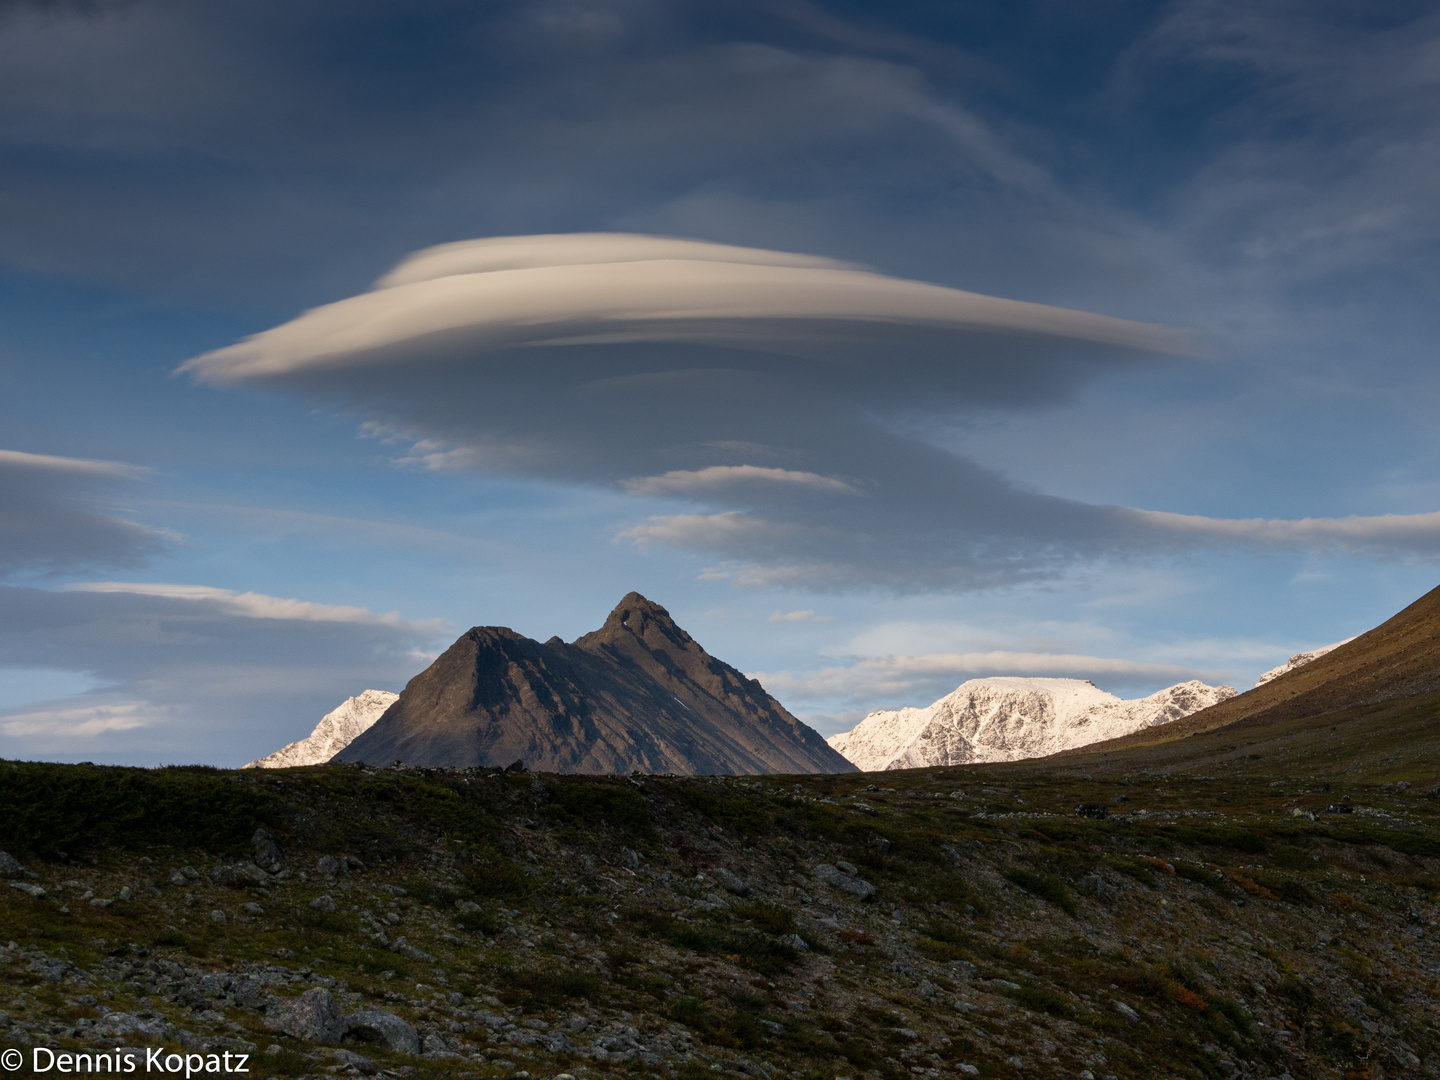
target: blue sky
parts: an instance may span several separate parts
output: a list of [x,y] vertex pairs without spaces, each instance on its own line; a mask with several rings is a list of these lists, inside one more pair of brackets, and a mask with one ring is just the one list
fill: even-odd
[[[503,624],[540,638],[586,633],[632,588],[663,604],[710,651],[752,674],[827,735],[875,708],[925,703],[984,673],[1077,676],[1131,697],[1192,676],[1244,686],[1289,655],[1366,630],[1434,586],[1440,553],[1440,302],[1440,6],[1213,2],[1061,4],[663,3],[11,2],[0,15],[0,757],[135,762],[243,763],[301,735],[346,695],[401,686],[470,624]],[[703,242],[683,248],[631,239],[474,244],[404,261],[437,244],[551,234],[622,234]],[[355,328],[382,310],[406,321],[404,331]]]

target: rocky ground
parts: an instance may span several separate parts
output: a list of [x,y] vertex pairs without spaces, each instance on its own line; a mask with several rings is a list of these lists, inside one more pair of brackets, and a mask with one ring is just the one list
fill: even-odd
[[1238,780],[1135,773],[1096,780],[1012,765],[821,777],[607,779],[337,766],[282,771],[134,770],[0,763],[0,876],[0,1045],[143,1055],[145,1048],[248,1059],[249,1076],[576,1077],[962,1077],[1440,1077],[1440,803],[1421,786],[1333,783],[1319,777]]

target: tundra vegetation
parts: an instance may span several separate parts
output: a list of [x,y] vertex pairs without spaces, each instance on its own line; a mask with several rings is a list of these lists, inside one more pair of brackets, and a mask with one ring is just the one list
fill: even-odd
[[250,1052],[250,1076],[571,1077],[964,1077],[1363,1077],[1440,1075],[1439,804],[1420,775],[1407,783],[1370,776],[1267,773],[1264,753],[1215,775],[1151,770],[1134,754],[1121,761],[1080,760],[805,777],[591,777],[334,765],[275,771],[0,763],[0,946],[0,1044],[75,1050],[162,1044],[199,1052]]

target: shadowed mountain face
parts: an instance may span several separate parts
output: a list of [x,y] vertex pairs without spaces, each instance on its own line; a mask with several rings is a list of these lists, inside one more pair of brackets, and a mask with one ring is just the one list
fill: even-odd
[[1163,726],[1083,748],[1070,754],[1115,750],[1165,742],[1217,729],[1248,730],[1440,692],[1440,588],[1436,588],[1381,625],[1307,663],[1228,700]]
[[567,644],[557,637],[541,644],[502,627],[474,627],[409,684],[388,712],[332,760],[385,765],[399,759],[407,764],[456,767],[507,766],[519,759],[538,771],[574,773],[669,773],[680,774],[840,773],[857,771],[814,731],[793,717],[755,681],[706,653],[661,607],[632,592],[612,611],[603,628]]

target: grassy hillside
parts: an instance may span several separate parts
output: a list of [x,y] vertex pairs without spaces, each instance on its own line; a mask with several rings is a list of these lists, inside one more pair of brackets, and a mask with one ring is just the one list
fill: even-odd
[[1360,710],[1368,706],[1423,697],[1433,701],[1440,692],[1440,588],[1436,588],[1379,626],[1304,665],[1226,701],[1173,722],[1106,742],[1094,749],[1112,751],[1159,744],[1239,724],[1255,727]]
[[[806,778],[590,778],[342,767],[239,773],[0,763],[0,847],[26,864],[45,896],[0,887],[0,1001],[0,1044],[254,1047],[254,1076],[330,1076],[332,1071],[428,1077],[856,1077],[1363,1077],[1440,1075],[1439,802],[1419,787],[1380,786],[1385,749],[1359,767],[1271,731],[1260,752],[1207,748],[1211,758],[1049,763]],[[384,1010],[415,1030],[420,1054],[342,1034],[283,1034],[305,992],[331,995],[342,1014]],[[258,826],[279,845],[279,874],[236,873]],[[1381,718],[1356,715],[1350,739]]]

